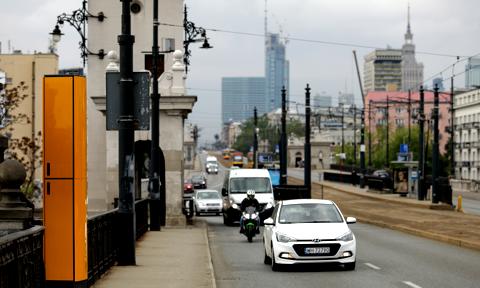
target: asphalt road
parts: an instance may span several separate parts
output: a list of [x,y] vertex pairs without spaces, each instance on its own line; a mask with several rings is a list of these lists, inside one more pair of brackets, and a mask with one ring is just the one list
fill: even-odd
[[[299,266],[291,267],[281,272],[273,272],[268,265],[263,264],[263,248],[261,236],[255,238],[253,243],[248,243],[245,237],[238,233],[239,227],[227,227],[223,225],[222,217],[216,216],[203,216],[198,217],[208,223],[208,234],[217,287],[221,288],[228,287],[344,287],[470,287],[480,287],[480,275],[478,271],[480,260],[480,253],[475,251],[461,248],[383,228],[359,223],[350,226],[357,238],[357,269],[353,271],[343,271],[341,267],[329,266]],[[209,188],[220,190],[223,178],[223,170],[217,175],[208,175],[208,184]]]
[[[463,209],[465,213],[480,215],[480,193],[466,193],[462,195],[463,199],[462,201],[463,205]],[[304,179],[304,173],[303,169],[288,169],[287,174],[292,177],[300,179]],[[312,181],[320,181],[320,179],[318,171],[312,171]],[[453,195],[452,203],[457,206],[457,199],[458,201],[457,195]]]

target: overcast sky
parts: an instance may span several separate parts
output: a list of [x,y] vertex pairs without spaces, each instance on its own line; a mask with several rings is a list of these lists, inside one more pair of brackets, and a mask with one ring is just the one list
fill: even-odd
[[[374,49],[334,45],[294,40],[299,39],[353,44],[363,46],[384,48],[388,46],[399,49],[403,43],[407,22],[407,0],[268,0],[268,24],[270,32],[279,32],[281,27],[285,36],[292,38],[287,45],[287,58],[290,62],[290,91],[292,100],[303,102],[305,83],[311,84],[313,94],[324,92],[334,97],[334,104],[339,91],[354,92],[357,102],[361,102],[352,53],[356,49],[360,67],[363,71],[363,57]],[[192,54],[190,72],[188,76],[189,94],[198,95],[198,102],[189,118],[190,122],[196,123],[204,130],[202,140],[213,140],[213,133],[220,133],[221,121],[221,76],[264,76],[264,38],[231,33],[208,31],[209,41],[215,48],[207,50],[198,49],[198,45],[191,45]],[[470,56],[480,53],[480,24],[478,18],[480,3],[476,0],[411,0],[411,25],[417,52],[465,56]],[[3,53],[7,52],[8,46],[28,52],[47,50],[49,34],[53,28],[57,15],[74,10],[81,7],[81,0],[34,0],[8,1],[2,0],[0,37]],[[260,34],[264,32],[264,0],[186,0],[189,10],[189,20],[205,28]],[[59,50],[61,68],[81,66],[78,34],[69,31],[62,39]],[[429,78],[455,62],[456,58],[417,53],[417,61],[423,62],[425,79]],[[464,87],[464,79],[463,75],[455,77],[455,86]],[[456,73],[460,73],[466,64],[463,60],[456,67]],[[451,68],[442,74],[443,78],[451,77]],[[444,85],[449,88],[449,80]]]

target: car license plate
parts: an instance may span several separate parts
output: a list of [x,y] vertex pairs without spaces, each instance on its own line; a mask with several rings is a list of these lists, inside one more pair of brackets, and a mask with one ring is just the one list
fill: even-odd
[[330,253],[330,247],[309,247],[305,248],[305,254],[326,254]]

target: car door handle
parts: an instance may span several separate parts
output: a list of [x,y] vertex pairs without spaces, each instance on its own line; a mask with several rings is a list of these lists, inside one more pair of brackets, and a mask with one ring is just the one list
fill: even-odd
[[47,188],[46,186],[47,194],[48,195],[50,195],[50,182],[47,182]]

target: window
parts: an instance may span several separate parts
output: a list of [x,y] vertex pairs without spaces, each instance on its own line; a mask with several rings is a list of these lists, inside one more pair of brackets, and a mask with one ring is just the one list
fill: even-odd
[[164,47],[163,48],[164,51],[174,51],[175,49],[175,39],[173,38],[163,38]]

